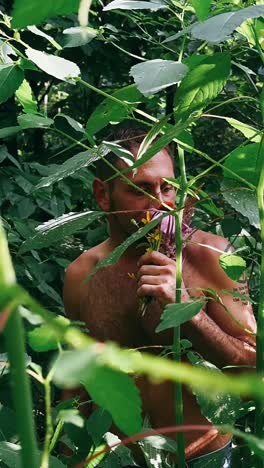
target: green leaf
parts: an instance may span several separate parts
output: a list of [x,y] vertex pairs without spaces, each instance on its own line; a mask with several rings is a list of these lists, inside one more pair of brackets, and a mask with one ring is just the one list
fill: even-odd
[[96,361],[98,357],[98,353],[96,349],[97,345],[93,345],[88,348],[80,350],[70,351],[65,351],[61,352],[55,364],[54,369],[53,379],[56,384],[61,387],[70,388],[80,385],[80,382],[84,379],[89,378],[90,374],[94,372],[94,369],[97,364]]
[[62,48],[54,39],[53,37],[47,34],[39,29],[35,26],[28,26],[28,28],[27,29],[34,34],[45,38],[46,39],[58,50],[61,50]]
[[192,319],[201,309],[205,305],[205,301],[197,301],[193,302],[183,303],[167,304],[161,316],[161,322],[157,327],[155,331],[158,333],[169,328],[173,328],[178,326]]
[[79,47],[84,45],[92,41],[98,34],[98,30],[88,27],[82,27],[78,26],[80,27],[74,27],[68,28],[63,31],[63,33],[65,36],[62,40],[64,48],[68,48]]
[[169,214],[164,214],[158,218],[145,225],[145,226],[140,228],[112,251],[110,255],[103,259],[98,261],[95,267],[89,275],[85,278],[85,282],[94,275],[99,269],[110,266],[116,263],[117,261],[126,250],[132,244],[144,236],[160,222],[164,217]]
[[0,441],[0,462],[4,463],[6,465],[10,468],[22,468],[22,462],[21,464],[20,454],[21,448],[19,445],[4,441]]
[[235,210],[248,218],[251,225],[257,227],[255,228],[260,229],[260,224],[258,207],[256,193],[249,189],[241,187],[240,183],[235,180],[226,178],[221,182],[221,188],[223,195],[223,197]]
[[169,60],[155,59],[134,65],[130,70],[129,74],[133,77],[136,84],[141,93],[145,96],[149,96],[156,93],[165,88],[181,81],[188,71],[188,67],[182,63]]
[[[240,438],[246,442],[253,451],[255,454],[259,456],[261,460],[264,460],[264,440],[257,437],[249,433],[243,432],[240,430],[229,425],[225,425],[220,428],[223,432],[230,433]],[[250,467],[254,468],[258,465],[254,463],[253,465],[250,465]]]
[[21,254],[30,250],[48,247],[70,235],[83,229],[93,222],[104,216],[104,213],[100,211],[85,211],[81,213],[70,213],[55,219],[53,219],[42,224],[37,227],[37,234],[24,242],[19,250]]
[[[38,327],[33,330],[28,332],[28,340],[29,344],[34,351],[39,352],[44,352],[52,350],[58,349],[59,343],[57,334],[54,333],[52,329],[49,325],[44,324]],[[70,325],[70,320],[62,316],[55,317],[55,322],[61,323],[65,325]]]
[[146,444],[158,450],[164,450],[168,452],[175,453],[177,453],[177,444],[174,440],[169,438],[162,435],[155,435],[151,436],[145,437],[143,439],[139,441],[139,446],[143,446]]
[[201,0],[203,1],[197,0],[188,0],[188,4],[189,2],[193,7],[195,11],[197,17],[199,21],[203,21],[209,16],[209,12],[212,1],[213,0]]
[[[17,424],[16,419],[16,415],[15,411],[6,406],[4,406],[1,402],[0,404],[0,441],[4,440],[9,441],[17,439],[17,431],[16,426]],[[4,368],[0,368],[1,376],[2,377]],[[1,451],[0,453],[0,460],[1,458]],[[1,356],[1,360],[2,362],[2,358]]]
[[73,83],[72,78],[77,78],[80,74],[80,69],[75,63],[58,56],[52,55],[46,53],[32,48],[29,48],[25,51],[28,58],[34,63],[42,70],[48,74],[61,80],[65,81],[69,83]]
[[25,2],[22,0],[15,0],[13,7],[12,16],[12,28],[22,28],[29,25],[42,23],[44,19],[59,15],[67,15],[78,11],[79,0],[67,0],[65,3],[65,0],[56,0],[56,3],[52,0],[45,0],[44,2],[41,0],[28,0]]
[[230,54],[225,52],[226,53],[216,53],[212,56],[207,57],[195,68],[190,71],[183,80],[175,94],[174,103],[175,107],[174,111],[177,119],[186,119],[195,111],[201,110],[219,94],[228,78],[230,71]]
[[260,101],[260,108],[262,116],[262,121],[264,125],[264,87],[263,87],[261,92],[260,95],[259,99]]
[[240,131],[247,139],[251,139],[251,141],[256,142],[258,142],[257,143],[261,141],[261,132],[259,131],[255,128],[249,125],[232,118],[227,118],[226,116],[225,120],[234,128]]
[[[238,418],[244,414],[244,407],[245,405],[240,398],[226,393],[217,393],[213,392],[209,393],[202,393],[196,386],[192,386],[193,393],[195,394],[203,415],[214,425],[229,424],[233,424]],[[213,369],[221,374],[221,371],[213,364],[204,360],[193,353],[189,351],[188,358],[195,367],[206,369],[210,372]]]
[[127,375],[119,371],[104,367],[97,367],[95,371],[87,378],[81,379],[84,385],[89,394],[95,402],[110,413],[116,425],[126,434],[131,435],[140,432],[142,427],[141,408],[141,404],[139,392],[133,380]]
[[225,41],[235,30],[239,26],[243,23],[242,22],[249,18],[256,18],[262,16],[264,13],[264,5],[254,5],[237,11],[233,11],[220,14],[210,18],[201,24],[197,23],[190,27],[192,37],[205,41],[203,40],[208,41],[212,43],[217,43]]
[[256,302],[248,296],[240,293],[236,291],[233,291],[224,289],[220,291],[222,292],[220,293],[226,294],[233,295],[231,296],[237,297],[243,300],[244,301],[256,304]]
[[61,419],[64,423],[69,423],[81,428],[84,427],[84,419],[79,410],[72,408],[68,408],[70,409],[64,409],[60,410],[58,414],[57,419]]
[[[259,143],[253,143],[242,147],[238,147],[228,155],[224,163],[224,167],[231,170],[236,174],[241,177],[255,186],[257,186],[258,182],[259,175],[256,170],[256,163],[260,147]],[[234,179],[234,176],[224,169],[223,174],[225,178],[229,178]],[[235,185],[243,186],[242,182],[234,180]]]
[[101,408],[97,408],[90,416],[86,422],[86,428],[92,439],[95,446],[98,446],[101,442],[104,435],[110,428],[112,424],[112,419],[111,414],[107,411]]
[[0,64],[0,104],[8,100],[14,93],[18,89],[22,82],[24,77],[24,74],[22,70],[18,65],[8,64]]
[[147,134],[140,145],[137,155],[137,159],[140,159],[144,153],[145,153],[162,129],[167,122],[170,116],[165,116],[159,121],[155,124],[153,126]]
[[85,131],[82,125],[77,121],[71,117],[66,115],[62,113],[58,114],[57,114],[55,118],[55,126],[56,124],[56,120],[62,118],[66,119],[69,125],[76,131],[81,133],[85,133]]
[[111,2],[108,5],[103,8],[103,11],[107,11],[117,9],[131,10],[140,9],[149,9],[153,11],[156,11],[161,8],[166,8],[166,4],[164,3],[160,0],[145,1],[129,0],[115,0]]
[[103,145],[110,151],[120,158],[123,159],[128,166],[132,166],[135,160],[134,156],[133,155],[130,151],[116,143],[112,142],[103,141]]
[[244,259],[239,256],[230,254],[221,254],[219,258],[219,263],[222,268],[229,277],[234,281],[238,281],[246,268],[246,263]]
[[19,115],[17,119],[19,124],[22,129],[35,128],[47,128],[51,126],[54,122],[53,119],[48,118],[33,114],[28,113],[26,114]]
[[94,162],[107,154],[108,154],[109,150],[101,146],[96,149],[89,149],[83,152],[81,152],[72,157],[63,163],[52,175],[42,178],[38,184],[36,185],[35,190],[52,185],[75,173],[79,170],[88,166]]
[[18,100],[23,107],[24,111],[31,114],[36,114],[38,110],[37,107],[37,103],[34,95],[33,94],[32,90],[28,81],[24,79],[22,83],[15,93]]
[[21,127],[19,126],[13,126],[11,127],[1,128],[0,131],[0,138],[7,138],[16,134],[21,131]]
[[135,85],[129,85],[113,93],[112,96],[126,103],[127,103],[127,107],[121,105],[109,98],[103,100],[91,115],[87,121],[86,130],[88,134],[93,135],[106,126],[110,122],[121,122],[131,113],[134,108],[136,108],[138,103],[142,101],[142,94],[140,93]]

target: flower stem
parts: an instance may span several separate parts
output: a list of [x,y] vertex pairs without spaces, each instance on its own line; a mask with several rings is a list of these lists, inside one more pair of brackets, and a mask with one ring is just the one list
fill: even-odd
[[[175,231],[176,253],[176,303],[181,303],[182,270],[182,228],[183,211],[186,195],[186,191],[185,191],[187,183],[185,167],[184,154],[183,149],[178,146],[178,150],[180,169],[181,185],[182,191],[180,199],[179,208],[181,208],[175,215]],[[175,399],[176,421],[177,425],[183,425],[183,411],[182,388],[181,383],[175,383]],[[173,346],[174,360],[179,363],[181,362],[181,356],[180,341],[181,335],[180,330],[180,326],[174,328]],[[184,436],[183,432],[177,432],[178,458],[178,464],[179,468],[184,468],[185,466]]]
[[[37,448],[35,426],[32,414],[32,400],[28,377],[26,373],[25,356],[24,331],[21,316],[17,308],[12,311],[4,330],[4,334],[10,367],[11,380],[12,390],[16,414],[17,427],[21,446],[21,459],[23,468],[37,468],[38,464],[37,459]],[[6,288],[16,284],[16,279],[10,256],[7,242],[1,220],[0,218],[0,281],[2,293],[4,293]]]

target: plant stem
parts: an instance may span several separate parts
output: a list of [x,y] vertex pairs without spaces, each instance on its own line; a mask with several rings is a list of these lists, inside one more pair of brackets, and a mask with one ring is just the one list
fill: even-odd
[[44,444],[41,463],[40,468],[48,468],[49,464],[50,443],[53,433],[52,421],[51,412],[51,394],[50,381],[47,377],[44,381],[45,401],[46,423],[46,428]]
[[[25,356],[24,331],[21,316],[17,308],[12,311],[4,330],[4,334],[10,367],[12,391],[16,413],[17,426],[21,445],[21,454],[22,466],[25,468],[37,468],[38,464],[37,459],[37,448],[35,428],[35,424],[32,415],[32,401],[29,380],[26,373]],[[1,220],[0,218],[0,283],[3,294],[6,288],[16,284],[16,279],[10,256],[7,242]]]
[[[186,195],[185,188],[186,190],[187,182],[185,168],[184,153],[183,149],[178,146],[178,150],[180,169],[181,184],[182,192],[179,205],[181,209],[175,214],[176,227],[175,231],[176,253],[176,304],[181,302],[182,272],[182,228],[183,211]],[[175,383],[175,398],[176,420],[177,425],[183,425],[183,411],[182,388],[181,383]],[[180,326],[174,328],[173,346],[174,360],[179,363],[181,362],[181,357],[180,340],[181,336],[180,331]],[[177,438],[178,452],[178,464],[179,468],[184,468],[185,466],[184,436],[183,432],[178,432],[176,438]]]
[[[258,310],[257,345],[256,371],[262,378],[264,371],[264,296],[264,253],[263,249],[264,243],[264,198],[263,200],[264,192],[264,137],[261,139],[260,148],[257,160],[256,169],[259,174],[259,180],[257,188],[257,199],[258,203],[261,233],[262,248],[261,263],[260,288],[260,294]],[[264,402],[258,399],[256,402],[255,425],[255,433],[258,437],[263,438],[264,420]],[[260,466],[263,466],[263,462],[260,461]]]
[[95,87],[89,83],[86,82],[80,78],[76,78],[76,81],[82,84],[86,87],[100,94],[106,98],[110,99],[115,102],[122,106],[127,108],[130,113],[131,110],[128,105],[124,102],[115,97],[114,96],[107,93],[98,88]]

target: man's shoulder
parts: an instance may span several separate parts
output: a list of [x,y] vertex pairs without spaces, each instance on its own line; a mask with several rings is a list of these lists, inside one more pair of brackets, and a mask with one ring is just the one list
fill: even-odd
[[223,253],[230,251],[231,247],[230,243],[226,239],[221,236],[214,234],[210,232],[206,232],[201,230],[196,230],[191,237],[190,242],[188,242],[187,247],[190,253],[200,257],[201,256],[204,258],[211,258],[218,257]]
[[66,279],[68,276],[71,280],[75,280],[79,281],[80,278],[84,277],[90,273],[97,263],[100,260],[106,256],[107,246],[107,241],[104,242],[84,252],[79,256],[67,267],[66,272]]

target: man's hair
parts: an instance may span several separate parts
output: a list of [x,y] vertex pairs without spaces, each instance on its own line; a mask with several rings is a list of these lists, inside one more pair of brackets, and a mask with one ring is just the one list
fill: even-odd
[[[111,135],[107,139],[107,141],[116,142],[125,149],[131,151],[136,146],[141,144],[147,134],[147,130],[140,128],[135,128],[131,127],[129,128],[121,129]],[[115,172],[111,167],[107,165],[103,159],[99,159],[96,163],[96,176],[102,180],[106,180],[112,176]],[[113,166],[117,167],[118,162],[121,159],[112,152],[111,152],[106,156],[107,159]],[[173,158],[171,150],[169,146],[164,147],[165,148],[173,162]],[[155,142],[158,138],[156,136]]]

